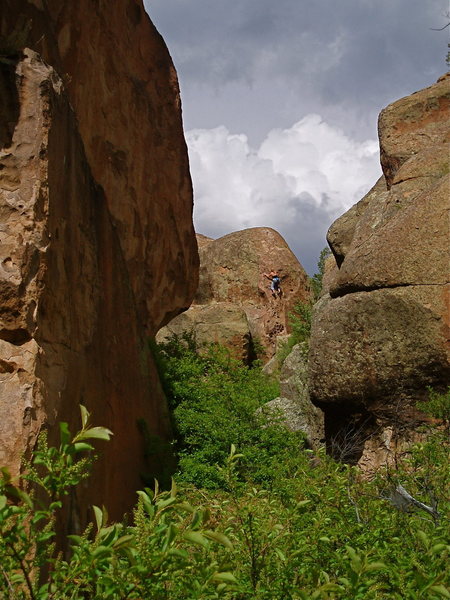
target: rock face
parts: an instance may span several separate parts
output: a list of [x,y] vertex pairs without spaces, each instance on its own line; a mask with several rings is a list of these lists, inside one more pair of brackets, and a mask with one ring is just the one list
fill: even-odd
[[191,220],[192,197],[186,149],[182,131],[176,75],[164,43],[145,14],[141,2],[120,0],[112,4],[89,0],[74,3],[8,1],[0,17],[3,38],[1,70],[0,159],[0,461],[17,474],[22,453],[32,448],[43,426],[54,437],[55,421],[68,420],[73,432],[79,424],[78,405],[82,402],[93,414],[93,421],[114,430],[113,441],[105,445],[90,486],[88,503],[105,503],[115,518],[134,504],[136,488],[142,485],[140,473],[156,473],[164,457],[145,458],[144,441],[137,428],[137,421],[145,422],[151,434],[164,440],[171,434],[164,399],[146,340],[168,319],[192,302],[198,271],[197,247]]
[[[229,234],[216,240],[200,236],[199,242],[200,268],[199,286],[192,306],[186,313],[175,318],[167,328],[160,331],[157,339],[161,340],[170,332],[179,333],[192,323],[194,331],[198,333],[202,341],[217,341],[230,347],[238,357],[249,363],[255,356],[255,348],[263,351],[265,360],[271,358],[275,351],[277,336],[286,334],[289,328],[288,317],[297,302],[309,300],[310,294],[307,276],[303,268],[280,235],[271,228],[252,228]],[[273,269],[279,272],[283,296],[274,298],[270,291],[270,281],[262,273],[268,273]],[[210,327],[203,322],[206,314],[214,320],[214,327]],[[246,319],[246,327],[243,321],[243,314]]]
[[308,445],[315,450],[324,444],[324,413],[310,402],[308,387],[307,354],[302,344],[296,344],[284,362],[280,374],[280,396],[264,405],[262,409],[266,414],[272,411],[280,413],[286,427],[292,431],[301,431],[305,434]]
[[355,433],[358,428],[365,441],[359,444],[356,459],[364,455],[365,446],[375,447],[370,434],[383,438],[381,445],[386,449],[385,434],[389,429],[389,443],[392,448],[402,429],[410,429],[416,416],[413,407],[416,401],[425,397],[427,385],[442,389],[450,382],[449,313],[449,204],[450,77],[446,76],[429,88],[391,105],[380,114],[379,131],[383,176],[365,197],[332,225],[328,233],[328,240],[335,258],[335,266],[327,269],[325,280],[327,289],[315,308],[309,363],[310,388],[313,401],[325,410],[328,439],[340,435],[349,438],[349,428]]
[[252,341],[246,314],[243,308],[230,302],[219,302],[217,303],[191,306],[187,311],[177,316],[165,327],[160,330],[156,336],[157,342],[162,342],[174,335],[181,336],[186,332],[195,335],[195,340],[199,347],[209,343],[219,343],[231,349],[235,357],[247,363],[252,351]]

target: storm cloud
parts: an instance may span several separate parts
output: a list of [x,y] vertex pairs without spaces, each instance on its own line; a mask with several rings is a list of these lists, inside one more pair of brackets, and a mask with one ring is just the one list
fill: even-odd
[[[376,123],[379,110],[391,102],[433,83],[445,71],[448,31],[432,31],[446,24],[447,0],[344,0],[307,0],[147,0],[146,8],[169,47],[180,81],[185,129],[190,152],[194,190],[196,228],[204,234],[214,236],[246,226],[265,225],[277,228],[311,272],[309,255],[317,255],[325,244],[324,233],[335,217],[358,199],[375,182],[379,168],[376,155]],[[332,162],[341,169],[342,179],[333,177]],[[309,150],[299,136],[299,131],[308,137]],[[290,215],[285,224],[280,213]]]
[[198,231],[214,237],[218,237],[235,230],[256,226],[270,226],[280,232],[308,271],[313,273],[320,249],[324,247],[326,229],[333,220],[361,198],[381,173],[378,158],[378,144],[374,141],[355,142],[338,129],[331,127],[315,114],[310,114],[288,129],[273,129],[258,148],[252,148],[245,135],[232,134],[223,126],[213,129],[188,131],[186,138],[188,144],[195,199],[194,220]]

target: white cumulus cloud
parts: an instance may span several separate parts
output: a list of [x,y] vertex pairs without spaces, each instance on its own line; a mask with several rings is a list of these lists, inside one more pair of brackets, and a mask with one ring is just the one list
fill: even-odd
[[378,143],[374,140],[359,142],[351,139],[340,130],[325,123],[318,114],[309,114],[288,129],[275,129],[269,132],[258,148],[252,148],[244,134],[231,134],[224,125],[213,129],[194,129],[186,133],[194,190],[194,221],[197,232],[214,237],[248,227],[269,226],[280,232],[308,271],[313,272],[320,250],[325,244],[325,233],[331,222],[361,198],[375,182],[380,174]]

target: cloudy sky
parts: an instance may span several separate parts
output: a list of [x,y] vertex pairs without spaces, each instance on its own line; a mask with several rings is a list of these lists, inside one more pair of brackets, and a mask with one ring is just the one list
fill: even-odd
[[450,0],[145,0],[146,9],[168,45],[179,76],[186,138],[188,144],[194,190],[194,221],[197,232],[214,237],[251,226],[271,226],[281,233],[308,272],[314,272],[320,250],[326,245],[325,234],[332,221],[361,198],[376,181],[380,173],[377,136],[377,117],[380,110],[392,101],[432,84],[446,69],[445,60],[449,30],[432,31],[445,25]]

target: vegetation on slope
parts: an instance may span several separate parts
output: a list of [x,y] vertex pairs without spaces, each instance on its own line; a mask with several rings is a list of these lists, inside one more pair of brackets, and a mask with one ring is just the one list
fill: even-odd
[[[166,385],[171,389],[175,420],[179,427],[178,448],[180,456],[179,491],[175,482],[169,491],[145,489],[139,492],[136,509],[123,523],[108,523],[106,511],[94,506],[94,523],[81,535],[68,535],[69,556],[59,553],[54,546],[55,520],[66,495],[87,473],[92,453],[92,438],[108,439],[109,431],[89,426],[87,410],[83,409],[82,431],[73,437],[62,423],[60,448],[49,448],[43,438],[20,482],[13,483],[4,469],[0,485],[0,598],[48,600],[117,599],[200,600],[214,598],[233,600],[397,600],[437,600],[450,597],[446,572],[448,561],[448,427],[435,428],[428,441],[395,458],[394,467],[381,471],[373,481],[364,481],[355,468],[339,464],[324,455],[302,450],[300,441],[275,425],[264,427],[254,419],[253,408],[269,394],[270,385],[255,368],[245,373],[226,359],[222,350],[213,350],[200,358],[191,350],[178,347],[179,359],[166,355]],[[243,401],[235,419],[226,398]],[[440,410],[449,403],[449,395],[432,400]],[[222,461],[225,447],[233,437],[240,445],[231,445]],[[25,493],[23,483],[42,491]],[[405,489],[416,501],[406,500]]]

